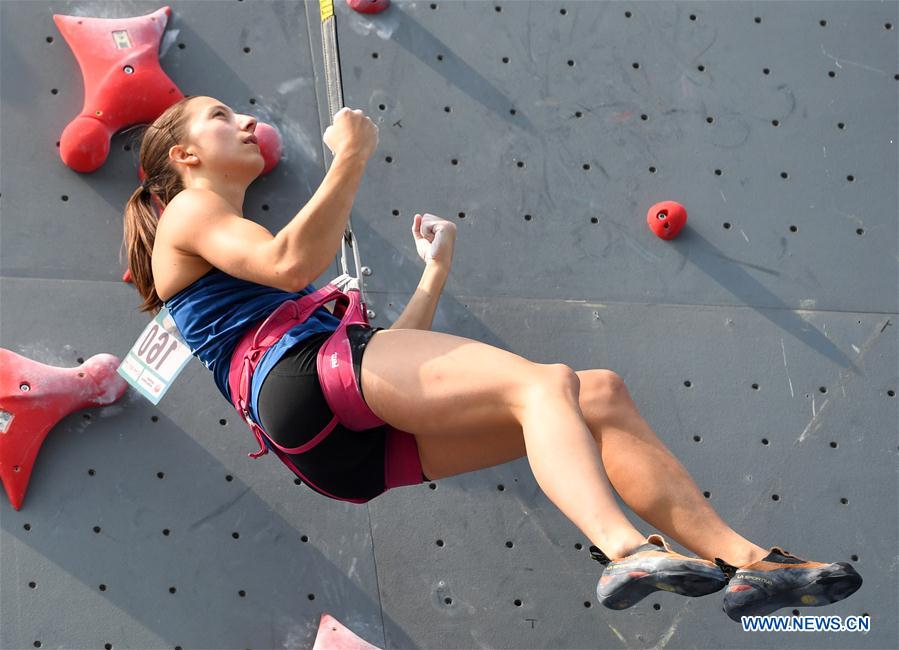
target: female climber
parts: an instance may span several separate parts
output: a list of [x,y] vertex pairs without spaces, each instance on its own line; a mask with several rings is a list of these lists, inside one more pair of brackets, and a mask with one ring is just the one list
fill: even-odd
[[[657,589],[694,597],[724,589],[723,610],[734,620],[787,607],[827,605],[847,597],[858,589],[862,579],[848,562],[822,563],[801,559],[779,547],[762,548],[737,533],[715,512],[685,469],[642,418],[619,375],[608,369],[575,370],[561,363],[541,364],[479,341],[429,330],[438,298],[450,269],[456,234],[455,225],[431,216],[414,216],[415,243],[426,264],[417,292],[399,319],[389,329],[364,327],[353,347],[364,403],[386,425],[355,432],[338,425],[320,445],[290,458],[322,494],[362,502],[385,491],[385,459],[414,456],[415,482],[445,478],[526,457],[543,493],[593,542],[592,556],[604,566],[596,591],[600,604],[623,610]],[[189,96],[169,107],[143,134],[139,160],[146,177],[124,208],[124,239],[131,276],[144,302],[140,310],[156,313],[165,304],[193,352],[213,373],[218,387],[229,402],[228,369],[237,339],[282,303],[317,290],[309,283],[325,272],[337,253],[367,161],[378,145],[378,128],[359,110],[341,109],[322,137],[335,157],[320,186],[300,212],[275,235],[243,215],[244,193],[265,165],[254,135],[256,120],[206,96]],[[249,413],[270,440],[290,449],[305,444],[332,419],[315,371],[317,351],[342,321],[320,307],[270,347],[253,374]],[[615,491],[638,516],[700,557],[680,555],[659,534],[642,535],[616,505]]]

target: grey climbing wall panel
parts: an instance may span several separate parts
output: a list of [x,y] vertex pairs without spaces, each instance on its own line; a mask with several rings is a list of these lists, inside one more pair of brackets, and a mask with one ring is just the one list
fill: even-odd
[[[859,593],[830,607],[797,609],[801,614],[870,615],[872,629],[864,634],[751,634],[722,614],[720,593],[693,600],[659,591],[623,613],[600,607],[593,594],[601,567],[588,557],[589,540],[543,495],[526,459],[388,493],[362,507],[329,500],[300,485],[272,454],[252,462],[256,442],[200,363],[192,362],[157,408],[131,390],[115,405],[71,414],[46,437],[22,510],[0,503],[0,647],[310,648],[321,612],[329,612],[369,642],[387,648],[426,648],[881,648],[898,646],[897,385],[899,55],[897,2],[396,2],[379,16],[358,15],[336,1],[345,104],[365,111],[380,126],[380,142],[356,198],[351,219],[365,266],[374,325],[389,327],[414,291],[422,267],[410,234],[414,212],[434,212],[459,226],[454,265],[433,328],[485,342],[540,362],[617,371],[643,415],[729,525],[752,541],[820,561],[851,561],[865,579]],[[118,261],[123,204],[137,183],[135,135],[116,134],[107,164],[93,174],[77,174],[61,163],[54,143],[81,106],[83,89],[77,63],[52,22],[52,13],[113,18],[143,15],[165,5],[146,2],[2,2],[0,116],[0,345],[40,362],[69,368],[102,351],[123,357],[148,320]],[[281,164],[247,191],[246,216],[275,231],[286,224],[315,191],[325,172],[320,132],[327,120],[316,2],[175,1],[159,61],[184,93],[211,95],[278,128],[285,144]],[[690,215],[685,231],[674,241],[658,240],[646,227],[647,209],[661,200],[679,201]],[[657,532],[621,503],[641,532]]]

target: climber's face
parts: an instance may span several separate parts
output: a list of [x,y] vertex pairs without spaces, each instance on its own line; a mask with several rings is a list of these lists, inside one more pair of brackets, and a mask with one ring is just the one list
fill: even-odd
[[188,130],[187,143],[173,146],[170,151],[170,159],[182,165],[182,174],[189,178],[197,175],[235,181],[244,180],[247,184],[257,177],[265,164],[258,144],[254,142],[257,120],[249,115],[235,113],[220,101],[211,97],[199,96],[191,100],[188,108],[191,112],[191,119]]

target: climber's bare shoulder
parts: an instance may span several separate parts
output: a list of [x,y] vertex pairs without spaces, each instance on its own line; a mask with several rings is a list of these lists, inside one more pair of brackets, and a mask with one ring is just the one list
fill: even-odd
[[188,242],[196,235],[196,229],[203,227],[201,215],[220,214],[224,211],[233,212],[227,202],[214,192],[197,188],[187,188],[177,194],[165,208],[159,220],[152,254],[153,275],[157,293],[162,300],[166,300],[199,279],[212,269],[213,265],[199,255],[190,251]]

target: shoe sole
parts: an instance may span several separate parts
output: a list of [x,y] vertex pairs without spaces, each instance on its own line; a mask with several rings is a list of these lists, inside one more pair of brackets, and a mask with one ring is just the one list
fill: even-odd
[[762,589],[749,585],[752,589],[726,593],[723,610],[733,620],[739,622],[741,616],[760,616],[769,614],[783,607],[799,607],[824,606],[845,599],[857,590],[862,584],[861,576],[847,563],[837,563],[839,570],[831,570],[825,575],[810,580],[802,585],[769,596]]
[[[618,610],[632,606],[655,591],[666,591],[690,597],[698,597],[718,591],[724,587],[727,581],[725,576],[716,568],[706,567],[700,565],[690,568],[681,568],[661,569],[648,572],[637,566],[625,567],[603,576],[611,578],[606,584],[617,582],[614,580],[626,574],[631,579],[624,579],[606,592],[602,581],[597,585],[596,594],[600,604],[608,608]],[[685,562],[678,562],[682,567]]]

